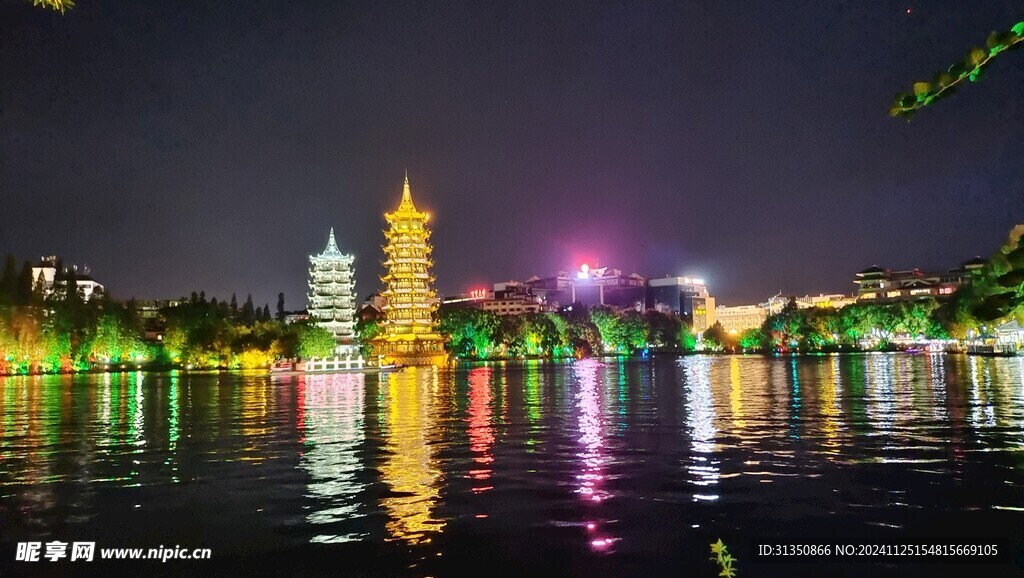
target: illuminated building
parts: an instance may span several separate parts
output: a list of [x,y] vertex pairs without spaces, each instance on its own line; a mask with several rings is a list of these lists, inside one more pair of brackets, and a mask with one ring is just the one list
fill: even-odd
[[493,292],[485,289],[473,289],[469,293],[443,298],[441,307],[473,307],[488,311],[500,316],[543,312],[549,310],[542,298],[533,294],[528,286],[515,280],[494,284]]
[[444,348],[444,339],[437,331],[433,315],[438,303],[430,271],[432,247],[429,242],[430,232],[426,225],[430,215],[415,208],[407,175],[400,203],[396,211],[384,214],[389,227],[385,232],[387,244],[384,248],[387,274],[380,278],[387,288],[382,293],[384,318],[382,335],[372,341],[375,353],[386,363],[396,362],[406,365],[443,365],[448,361]]
[[570,303],[580,302],[588,306],[605,305],[620,309],[633,309],[642,310],[645,302],[645,278],[635,273],[626,276],[619,270],[606,267],[596,268],[590,268],[588,264],[583,263],[572,282]]
[[840,294],[820,294],[816,296],[807,295],[803,297],[796,297],[795,301],[798,308],[803,309],[815,307],[820,308],[830,308],[839,309],[857,302],[856,297]]
[[715,310],[715,317],[717,322],[721,324],[726,331],[740,333],[746,330],[760,328],[763,324],[767,317],[767,309],[760,305],[743,305],[739,306],[717,306]]
[[540,298],[550,306],[567,305],[571,304],[571,292],[572,278],[568,272],[562,271],[558,271],[554,276],[543,278],[536,276],[532,276],[524,282],[530,293]]
[[[759,304],[753,305],[727,306],[717,306],[715,310],[716,321],[721,324],[726,331],[739,333],[749,329],[759,328],[770,315],[779,314],[791,299],[778,294]],[[809,295],[791,298],[798,309],[806,309],[814,307],[839,309],[856,302],[856,297],[840,294],[821,294],[814,296]]]
[[[32,267],[33,288],[41,293],[44,297],[53,294],[57,281],[57,260],[56,256],[41,257],[40,262]],[[84,267],[82,273],[78,273],[78,266],[72,266],[68,272],[74,274],[77,290],[84,301],[88,301],[92,298],[94,293],[100,294],[105,290],[103,285],[90,276],[88,267]]]
[[970,284],[973,274],[985,266],[986,260],[976,257],[957,268],[951,269],[945,273],[925,273],[918,269],[895,271],[874,266],[857,273],[853,282],[858,286],[857,296],[859,300],[886,301],[911,300],[930,297],[941,297],[950,295],[962,286]]
[[308,307],[309,316],[320,326],[331,332],[337,345],[336,353],[340,355],[354,355],[357,351],[354,328],[355,308],[355,295],[353,263],[354,257],[341,252],[337,245],[332,227],[325,250],[318,255],[310,256]]
[[693,329],[698,332],[703,332],[715,324],[716,318],[715,298],[710,295],[703,279],[687,277],[667,277],[647,280],[647,308],[678,315],[691,323]]
[[551,308],[578,302],[588,306],[604,305],[618,309],[642,309],[645,301],[645,278],[637,274],[623,275],[620,270],[607,267],[592,268],[585,262],[573,275],[561,270],[554,276],[543,278],[535,276],[526,280],[524,284],[530,295],[537,297]]

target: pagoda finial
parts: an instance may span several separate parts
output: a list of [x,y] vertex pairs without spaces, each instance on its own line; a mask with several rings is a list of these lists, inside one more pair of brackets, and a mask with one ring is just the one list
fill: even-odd
[[330,230],[328,242],[324,252],[327,253],[336,252],[340,252],[336,242],[335,235],[333,227],[331,227]]
[[402,197],[400,207],[406,207],[415,209],[412,200],[410,186],[407,169],[406,168]]

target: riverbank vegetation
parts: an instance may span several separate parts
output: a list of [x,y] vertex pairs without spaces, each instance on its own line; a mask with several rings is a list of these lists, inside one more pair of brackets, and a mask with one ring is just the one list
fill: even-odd
[[279,357],[330,355],[333,350],[333,339],[328,331],[310,324],[285,324],[282,319],[272,319],[268,307],[255,307],[250,298],[240,308],[234,296],[230,301],[208,300],[202,292],[180,300],[180,304],[158,311],[161,328],[147,339],[146,323],[132,299],[123,303],[111,300],[107,294],[97,290],[87,301],[79,288],[73,271],[58,265],[52,291],[45,291],[40,280],[33,281],[29,262],[19,268],[14,256],[7,256],[0,282],[0,374],[50,373],[102,369],[174,367],[243,369],[265,367]]

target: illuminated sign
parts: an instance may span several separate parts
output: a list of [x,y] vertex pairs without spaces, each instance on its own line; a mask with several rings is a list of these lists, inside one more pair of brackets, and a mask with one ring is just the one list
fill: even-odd
[[478,300],[487,298],[488,293],[489,292],[485,289],[470,290],[470,299]]
[[590,268],[587,263],[583,263],[580,267],[580,269],[577,273],[577,278],[582,279],[588,279],[590,276],[589,272]]

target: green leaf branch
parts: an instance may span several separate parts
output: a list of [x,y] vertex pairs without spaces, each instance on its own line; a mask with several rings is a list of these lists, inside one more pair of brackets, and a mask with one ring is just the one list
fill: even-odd
[[712,556],[710,559],[716,562],[721,570],[718,576],[726,578],[735,578],[737,570],[732,566],[737,560],[728,552],[727,547],[719,538],[716,542],[710,545]]
[[69,9],[74,7],[74,0],[33,0],[33,6],[41,6],[45,8],[50,8],[63,14]]
[[911,94],[906,92],[897,94],[889,112],[890,116],[910,118],[916,111],[927,106],[936,100],[952,95],[959,84],[966,80],[972,83],[978,81],[985,70],[994,58],[1005,51],[1019,48],[1024,40],[1024,21],[1017,23],[1007,32],[991,32],[986,42],[986,49],[975,47],[971,49],[964,60],[953,64],[947,70],[938,72],[931,81],[922,81],[914,83]]

